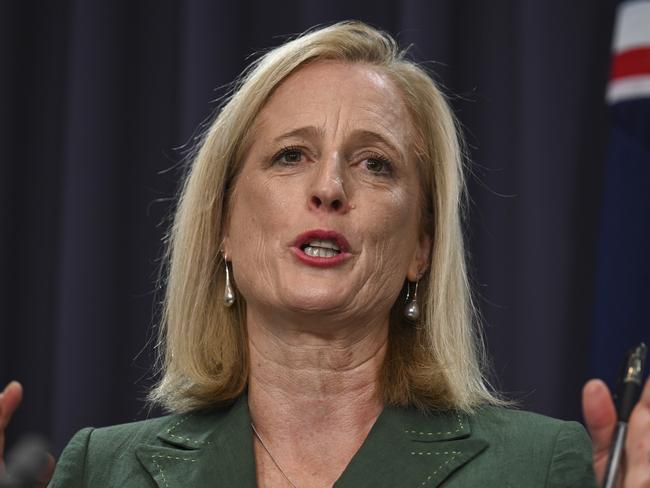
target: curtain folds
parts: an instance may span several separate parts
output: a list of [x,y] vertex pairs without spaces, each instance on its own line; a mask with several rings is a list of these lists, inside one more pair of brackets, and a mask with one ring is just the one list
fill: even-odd
[[349,18],[361,19],[391,32],[442,82],[465,129],[471,158],[469,183],[472,205],[467,227],[477,301],[483,313],[498,386],[530,409],[565,418],[579,418],[579,392],[586,370],[586,348],[593,305],[595,241],[600,202],[605,126],[604,97],[614,5],[603,0],[482,2],[477,0],[281,1],[171,1],[114,2],[62,0],[58,2],[4,2],[0,7],[0,53],[4,75],[0,77],[0,186],[2,226],[0,233],[0,381],[22,380],[27,394],[9,434],[10,442],[27,431],[39,431],[50,438],[57,452],[82,425],[98,426],[144,418],[150,413],[143,400],[151,379],[152,343],[160,294],[155,293],[161,243],[179,180],[182,156],[226,87],[250,60],[250,54],[281,43],[284,36],[321,24]]

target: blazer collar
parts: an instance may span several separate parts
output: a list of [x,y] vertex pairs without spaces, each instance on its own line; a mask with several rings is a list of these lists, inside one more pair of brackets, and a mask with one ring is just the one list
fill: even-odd
[[[453,413],[438,413],[426,416],[411,408],[385,407],[363,444],[333,487],[340,488],[414,486],[437,487],[449,476],[482,452],[489,445],[485,440],[472,438],[470,419],[465,415]],[[200,413],[175,416],[157,436],[161,442],[157,445],[142,445],[136,448],[136,454],[141,463],[161,488],[214,486],[256,488],[256,480],[251,428],[247,400],[244,394],[229,408],[209,413]]]
[[361,486],[386,487],[408,486],[433,488],[438,486],[453,473],[481,453],[489,445],[484,439],[471,439],[471,426],[469,418],[464,414],[445,412],[436,413],[427,416],[412,408],[386,407],[375,423],[363,445],[353,458],[334,488],[349,488]]
[[157,445],[142,445],[136,448],[136,455],[144,467],[148,471],[160,488],[219,486],[227,487],[256,488],[256,477],[253,453],[252,432],[246,395],[237,400],[231,407],[206,413],[193,413],[170,417],[173,421],[156,435],[161,443]]

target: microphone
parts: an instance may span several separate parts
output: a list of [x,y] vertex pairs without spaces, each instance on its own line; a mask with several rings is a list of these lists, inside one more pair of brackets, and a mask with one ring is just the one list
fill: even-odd
[[643,387],[643,373],[647,351],[646,345],[642,342],[639,346],[628,352],[622,370],[622,374],[619,383],[617,397],[617,415],[618,419],[610,451],[603,484],[603,488],[614,488],[618,480],[620,467],[624,457],[624,446],[630,414],[638,401]]
[[27,435],[19,441],[7,456],[6,470],[0,477],[0,488],[32,488],[38,484],[39,480],[46,470],[48,466],[48,449],[47,444],[43,438],[35,435]]

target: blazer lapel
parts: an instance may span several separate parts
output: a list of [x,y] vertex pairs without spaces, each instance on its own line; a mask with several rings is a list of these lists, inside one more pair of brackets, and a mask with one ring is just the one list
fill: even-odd
[[244,394],[231,408],[205,414],[199,413],[178,416],[156,436],[162,443],[155,445],[142,445],[136,448],[136,455],[143,466],[150,474],[160,488],[169,488],[193,486],[202,486],[256,488],[256,482],[251,429],[246,396]]
[[[437,487],[454,472],[480,454],[489,445],[486,440],[472,438],[470,424],[466,415],[442,413],[426,416],[413,409],[386,407],[372,428],[367,438],[333,488],[386,487]],[[192,414],[177,416],[158,435],[159,443],[136,447],[136,454],[142,465],[150,474],[160,488],[171,488],[193,486],[256,488],[256,478],[250,420],[246,395],[242,395],[231,408],[205,414]]]
[[368,437],[340,478],[334,486],[336,488],[357,488],[361,486],[384,487],[421,487],[432,488],[437,487],[454,472],[477,456],[488,446],[488,441],[471,438],[471,429],[467,416],[460,414],[435,414],[427,417],[413,409],[406,409],[395,407],[386,407],[371,430]]

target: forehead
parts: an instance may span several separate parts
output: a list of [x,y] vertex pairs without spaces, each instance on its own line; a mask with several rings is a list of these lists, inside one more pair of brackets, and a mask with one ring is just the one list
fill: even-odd
[[413,131],[410,117],[400,91],[392,80],[380,68],[366,64],[335,61],[317,61],[300,68],[280,83],[263,108],[258,117],[258,128],[265,128],[274,131],[287,131],[299,126],[317,126],[326,132],[360,130],[380,131],[406,147],[411,139]]

